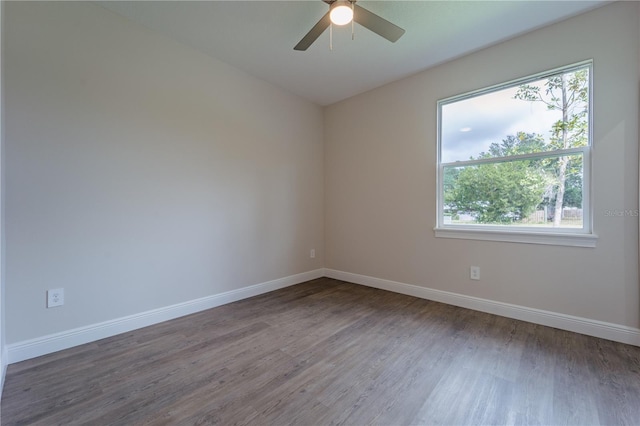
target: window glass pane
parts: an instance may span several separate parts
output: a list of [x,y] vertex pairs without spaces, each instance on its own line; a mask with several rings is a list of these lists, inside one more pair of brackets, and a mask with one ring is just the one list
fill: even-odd
[[[441,163],[447,163],[482,158],[548,151],[588,145],[588,95],[589,67],[585,68],[558,74],[533,81],[455,101],[441,105]],[[516,138],[527,139],[527,144],[521,143],[511,147],[507,146],[510,141],[513,146]]]
[[[514,161],[504,161],[465,166],[445,166],[443,172],[443,224],[478,225],[508,225],[512,226],[582,228],[583,224],[582,198],[583,194],[583,154],[569,156],[545,157]],[[560,195],[562,199],[562,205],[556,202]]]

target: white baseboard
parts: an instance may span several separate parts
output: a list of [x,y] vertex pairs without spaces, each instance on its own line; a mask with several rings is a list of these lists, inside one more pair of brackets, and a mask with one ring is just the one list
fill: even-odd
[[226,304],[325,276],[327,277],[443,303],[498,315],[633,345],[640,346],[640,329],[621,325],[500,302],[371,277],[363,275],[328,269],[318,269],[311,271],[173,305],[37,338],[11,344],[2,351],[0,361],[0,396],[4,381],[7,365],[112,336]]
[[532,308],[500,302],[433,289],[351,273],[329,269],[325,269],[325,276],[336,279],[385,290],[484,312],[578,333],[632,345],[640,346],[640,329],[626,326]]
[[315,270],[286,277],[238,289],[136,314],[70,330],[11,344],[7,348],[7,356],[2,358],[5,364],[18,362],[101,339],[198,312],[300,283],[322,277],[324,277],[324,269]]

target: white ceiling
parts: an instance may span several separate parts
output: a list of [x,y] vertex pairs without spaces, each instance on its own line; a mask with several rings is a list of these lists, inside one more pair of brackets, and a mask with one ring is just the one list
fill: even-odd
[[291,1],[103,1],[98,4],[131,20],[179,41],[248,73],[318,104],[327,105],[463,55],[605,4],[607,0],[591,1],[384,1],[360,0],[358,4],[405,29],[406,33],[395,44],[355,24],[355,40],[351,40],[351,27],[334,27],[333,51],[329,51],[329,33],[328,29],[307,51],[294,51],[293,47],[328,10],[328,5],[319,0]]

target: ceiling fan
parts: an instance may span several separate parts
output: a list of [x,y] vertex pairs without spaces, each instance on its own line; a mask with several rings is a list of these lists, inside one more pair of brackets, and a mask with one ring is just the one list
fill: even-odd
[[321,0],[329,5],[330,9],[311,29],[294,48],[294,50],[304,51],[308,49],[314,42],[332,23],[336,25],[344,25],[354,21],[368,29],[392,42],[397,41],[405,32],[405,30],[366,9],[355,4],[357,0]]

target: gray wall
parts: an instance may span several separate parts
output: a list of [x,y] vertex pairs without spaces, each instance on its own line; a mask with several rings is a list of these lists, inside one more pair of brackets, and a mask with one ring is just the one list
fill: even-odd
[[[175,304],[323,267],[323,109],[87,2],[11,2],[6,5],[6,212],[7,263],[6,278],[6,339],[9,344]],[[45,289],[64,287],[65,307],[45,309]],[[309,259],[309,249],[316,248],[316,259]]]
[[[618,2],[475,53],[328,107],[325,112],[325,227],[326,267],[331,269],[622,325],[640,327],[640,296],[638,286],[638,217],[605,217],[605,210],[638,209],[638,158],[639,4],[635,2]],[[448,97],[590,58],[594,59],[593,188],[595,233],[599,236],[596,249],[435,238],[433,230],[436,220],[436,100]],[[481,282],[469,281],[469,265],[481,266]]]
[[[638,209],[638,168],[639,4],[623,1],[517,38],[328,107],[324,110],[89,3],[9,3],[5,4],[4,55],[5,101],[6,249],[6,342],[11,344],[219,293],[323,267],[639,328],[638,218],[605,217],[605,210]],[[443,239],[434,237],[436,176],[435,100],[588,58],[594,58],[594,223],[599,239],[596,249]],[[45,290],[64,286],[67,300],[63,308],[45,309]],[[470,283],[468,266],[482,266],[482,281]],[[309,259],[310,248],[316,248],[316,259]]]

